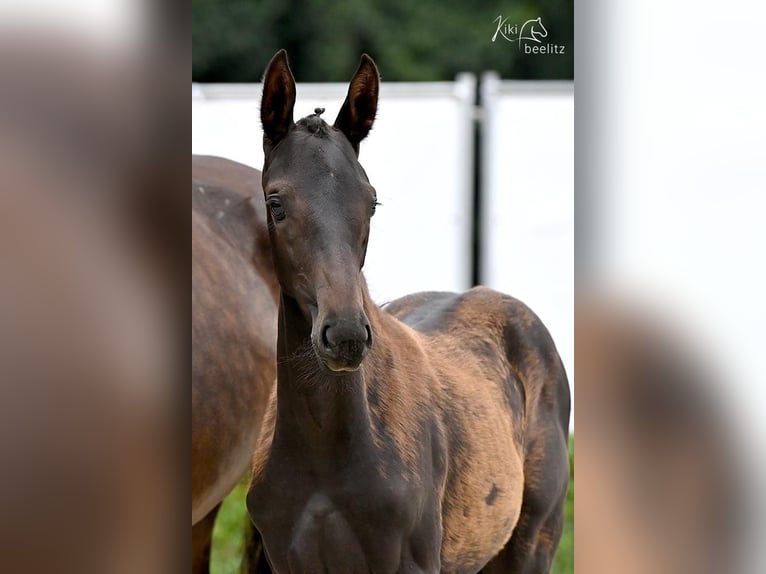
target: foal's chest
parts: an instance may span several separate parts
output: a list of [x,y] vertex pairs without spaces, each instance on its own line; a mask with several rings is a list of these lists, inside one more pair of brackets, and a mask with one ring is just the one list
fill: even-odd
[[[255,484],[248,497],[248,504],[251,517],[262,536],[272,565],[276,572],[306,573],[325,572],[369,572],[394,573],[402,571],[404,565],[412,560],[410,548],[413,532],[418,530],[418,515],[422,508],[419,494],[401,480],[383,480],[365,469],[351,469],[329,480],[301,473],[281,474],[279,481],[266,479]],[[436,539],[429,543],[438,546],[439,535],[435,532]]]

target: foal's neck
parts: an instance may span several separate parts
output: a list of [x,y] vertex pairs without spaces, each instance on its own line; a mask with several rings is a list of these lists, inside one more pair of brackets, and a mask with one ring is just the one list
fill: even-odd
[[[292,442],[296,441],[308,447],[309,456],[321,460],[339,449],[346,449],[370,438],[369,408],[366,396],[366,385],[363,367],[354,372],[336,373],[329,372],[321,363],[311,345],[311,320],[304,317],[296,301],[282,292],[280,304],[277,351],[278,362],[277,401],[277,435]],[[374,331],[377,312],[365,289],[365,305],[371,325]],[[375,348],[365,358],[365,362],[374,360]]]

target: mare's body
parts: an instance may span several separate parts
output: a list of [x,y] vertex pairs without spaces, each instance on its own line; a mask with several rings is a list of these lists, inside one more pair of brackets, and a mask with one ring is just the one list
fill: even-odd
[[276,336],[277,287],[270,255],[259,171],[225,159],[193,156],[192,183],[192,505],[193,572],[207,572],[211,532],[219,504],[242,477],[248,466],[276,375],[274,340]]

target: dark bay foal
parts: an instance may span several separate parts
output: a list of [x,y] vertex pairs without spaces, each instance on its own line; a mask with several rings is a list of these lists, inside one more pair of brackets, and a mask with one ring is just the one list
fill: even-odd
[[358,160],[359,145],[371,129],[377,108],[379,77],[375,63],[365,54],[350,84],[346,99],[332,127],[321,118],[322,109],[294,123],[295,84],[284,50],[277,53],[265,73],[261,111],[265,154],[263,177],[271,245],[280,291],[277,345],[277,387],[254,458],[248,508],[275,573],[405,573],[548,572],[561,534],[568,475],[567,439],[570,402],[567,378],[551,337],[538,318],[521,302],[486,288],[476,288],[464,294],[424,293],[405,297],[380,310],[371,300],[361,272],[377,196]]

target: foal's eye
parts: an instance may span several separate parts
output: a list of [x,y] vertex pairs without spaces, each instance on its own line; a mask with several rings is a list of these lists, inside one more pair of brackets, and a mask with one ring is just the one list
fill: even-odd
[[373,202],[371,206],[371,211],[370,215],[373,216],[376,212],[376,208],[378,205],[382,205],[376,200],[373,200]]
[[285,209],[282,205],[281,201],[277,196],[272,196],[267,198],[267,202],[269,206],[272,215],[275,220],[280,221],[285,219],[286,215]]

